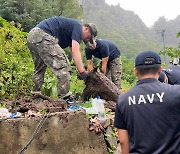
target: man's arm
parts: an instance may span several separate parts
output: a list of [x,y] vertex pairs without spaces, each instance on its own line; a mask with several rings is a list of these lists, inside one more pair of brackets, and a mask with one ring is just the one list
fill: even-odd
[[72,44],[71,53],[74,61],[79,72],[80,73],[85,72],[85,68],[84,68],[81,56],[80,50],[80,46],[78,42],[74,40],[72,40]]
[[129,140],[128,131],[123,129],[118,129],[118,135],[121,146],[122,154],[129,154],[129,148],[130,148],[129,144]]
[[92,71],[93,69],[93,63],[92,58],[91,60],[87,60],[87,69],[88,71]]
[[107,65],[109,57],[104,57],[106,58],[102,58],[102,72],[105,76],[106,75],[107,67]]

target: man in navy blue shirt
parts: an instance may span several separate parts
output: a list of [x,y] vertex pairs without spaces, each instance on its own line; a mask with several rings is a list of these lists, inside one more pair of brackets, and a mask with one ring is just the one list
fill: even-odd
[[135,154],[179,154],[180,152],[180,86],[176,85],[173,86],[168,84],[162,83],[158,80],[160,74],[162,69],[161,64],[161,59],[159,55],[155,52],[151,51],[146,51],[141,53],[136,57],[135,62],[135,73],[139,80],[136,85],[127,92],[120,96],[117,103],[115,114],[115,120],[114,125],[118,130],[118,135],[122,150],[122,154],[126,154],[130,153]]
[[178,65],[173,65],[169,66],[163,69],[158,80],[162,82],[169,83],[167,84],[176,85],[174,84],[180,85],[180,66]]
[[120,50],[117,48],[118,47],[111,42],[112,41],[106,40],[94,39],[94,42],[92,46],[87,46],[87,48],[85,50],[87,61],[87,65],[88,71],[94,70],[93,69],[93,60],[92,62],[93,57],[95,57],[101,59],[101,68],[100,68],[103,74],[107,76],[108,78],[112,80],[112,81],[117,87],[121,89],[121,67]]
[[58,79],[58,96],[65,99],[69,98],[70,71],[70,64],[68,59],[63,49],[67,47],[71,47],[71,53],[78,70],[80,79],[86,79],[87,75],[82,61],[80,50],[80,44],[81,40],[91,42],[91,45],[93,39],[97,34],[97,29],[93,23],[82,25],[76,20],[64,17],[52,17],[47,19],[46,19],[41,22],[34,28],[29,32],[27,40],[29,49],[30,49],[33,59],[35,67],[33,79],[35,85],[33,89],[33,93],[40,93],[42,85],[44,81],[44,75],[47,67],[51,69],[51,70]]

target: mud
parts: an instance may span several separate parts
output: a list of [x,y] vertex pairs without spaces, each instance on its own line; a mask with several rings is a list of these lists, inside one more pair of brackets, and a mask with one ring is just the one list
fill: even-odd
[[95,72],[90,72],[88,75],[86,82],[86,86],[84,90],[83,89],[82,97],[84,101],[89,100],[90,96],[91,97],[95,98],[93,97],[99,96],[103,99],[107,101],[112,101],[116,102],[118,97],[118,96],[122,94],[121,90],[111,81],[105,76],[101,73]]
[[33,111],[38,112],[41,110],[47,111],[50,112],[57,112],[66,111],[67,109],[67,103],[65,101],[61,100],[47,101],[49,100],[39,100],[37,99],[35,100],[29,97],[25,97],[13,101],[9,100],[0,100],[0,104],[6,104],[6,108],[8,108],[10,112],[15,112],[17,111],[23,113],[28,112],[29,110]]

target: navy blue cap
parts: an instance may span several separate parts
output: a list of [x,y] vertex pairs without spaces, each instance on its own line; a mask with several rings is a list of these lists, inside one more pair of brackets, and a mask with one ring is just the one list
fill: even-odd
[[159,78],[157,79],[161,82],[164,82],[165,78],[165,73],[162,71],[160,74]]
[[160,56],[155,52],[153,51],[144,51],[142,52],[136,57],[135,62],[135,66],[146,65],[150,65],[161,64],[161,60]]

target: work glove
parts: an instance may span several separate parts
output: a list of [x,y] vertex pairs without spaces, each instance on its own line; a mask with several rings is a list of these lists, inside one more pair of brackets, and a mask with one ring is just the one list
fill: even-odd
[[79,72],[78,77],[80,80],[84,80],[86,82],[88,74],[86,73],[88,72],[82,72],[84,73],[80,73]]

